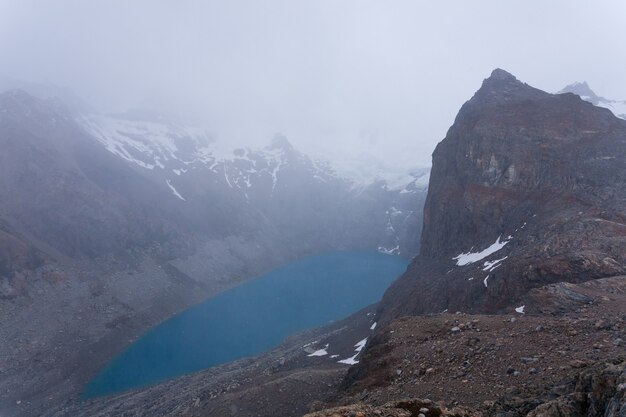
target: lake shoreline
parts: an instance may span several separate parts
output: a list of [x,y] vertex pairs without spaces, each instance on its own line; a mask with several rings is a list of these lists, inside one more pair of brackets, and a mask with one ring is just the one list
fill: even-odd
[[350,315],[357,309],[378,300],[391,282],[405,270],[407,261],[399,257],[371,251],[333,251],[304,258],[282,265],[266,274],[249,280],[240,285],[208,299],[174,316],[148,331],[105,366],[82,393],[81,399],[120,393],[127,389],[145,387],[245,357],[255,356],[279,346],[289,336]]
[[[210,415],[230,415],[234,403],[239,413],[253,413],[259,411],[259,398],[268,398],[267,413],[272,412],[278,406],[283,407],[282,414],[279,409],[276,415],[297,415],[308,410],[310,403],[325,400],[334,393],[350,366],[330,360],[329,356],[309,357],[303,346],[315,341],[320,346],[330,344],[338,349],[342,357],[352,356],[355,342],[376,334],[371,328],[376,319],[375,315],[377,304],[372,304],[344,319],[323,327],[307,330],[291,336],[278,347],[258,356],[246,358],[152,385],[107,396],[82,400],[76,399],[52,410],[48,416],[85,415],[96,417],[119,415],[150,416],[150,410],[170,410],[174,414],[179,410],[211,410]],[[294,392],[302,393],[296,398],[285,394]]]

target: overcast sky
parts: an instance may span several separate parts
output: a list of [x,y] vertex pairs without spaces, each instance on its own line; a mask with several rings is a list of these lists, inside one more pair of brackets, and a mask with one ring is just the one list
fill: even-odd
[[180,109],[199,118],[222,138],[235,142],[267,141],[275,132],[284,132],[293,143],[305,149],[339,147],[352,150],[371,149],[388,160],[427,164],[435,144],[443,138],[458,109],[496,66],[507,70],[529,84],[553,93],[573,81],[586,80],[599,95],[626,100],[626,1],[578,0],[469,1],[331,0],[240,1],[78,0],[0,0],[0,75],[32,81],[47,81],[73,89],[75,93],[104,111],[117,111],[146,104]]

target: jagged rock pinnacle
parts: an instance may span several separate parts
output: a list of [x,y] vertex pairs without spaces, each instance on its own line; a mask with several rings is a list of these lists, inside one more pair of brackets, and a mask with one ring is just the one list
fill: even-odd
[[500,68],[495,68],[488,78],[484,79],[481,87],[467,104],[471,106],[494,105],[506,100],[517,99],[539,98],[548,94],[532,87],[518,80],[515,76]]
[[518,81],[517,78],[508,72],[502,69],[498,68],[497,68],[492,71],[492,72],[489,78],[489,79],[493,80],[510,81]]
[[[597,224],[595,214],[586,208],[596,204],[606,213],[623,213],[623,182],[626,166],[619,156],[625,154],[623,138],[626,134],[626,125],[609,112],[584,102],[572,94],[553,95],[523,83],[505,71],[496,69],[473,97],[463,105],[447,135],[434,152],[419,255],[405,275],[391,285],[380,305],[380,322],[405,315],[474,309],[485,311],[496,311],[536,286],[562,281],[579,282],[598,277],[618,275],[626,270],[608,271],[591,263],[579,267],[579,258],[602,256],[612,257],[611,253],[626,253],[625,249],[616,252],[614,244],[626,249],[626,240],[618,237],[618,232]],[[476,249],[500,247],[500,236],[515,236],[516,256],[509,256],[512,245],[500,252],[498,259],[508,257],[506,263],[491,274],[487,263],[477,263],[473,270],[453,260]],[[536,235],[566,221],[573,226],[548,232],[561,243],[557,246],[550,242],[551,257],[560,259],[558,267],[552,265],[541,249],[553,239],[547,232],[539,240]],[[626,264],[620,260],[615,263],[621,268]],[[577,231],[578,227],[585,230],[584,237]],[[616,239],[610,245],[604,246],[608,239]],[[550,269],[548,275],[540,268]]]

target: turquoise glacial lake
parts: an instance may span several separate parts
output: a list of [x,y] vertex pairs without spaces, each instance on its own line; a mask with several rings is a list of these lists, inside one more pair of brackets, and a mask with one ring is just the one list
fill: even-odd
[[288,336],[303,330],[324,325],[343,318],[379,300],[392,281],[402,274],[409,262],[401,257],[374,252],[337,251],[301,259],[282,266],[213,297],[182,312],[150,330],[116,357],[92,379],[83,393],[83,398],[100,396],[142,386],[268,351],[277,346]]

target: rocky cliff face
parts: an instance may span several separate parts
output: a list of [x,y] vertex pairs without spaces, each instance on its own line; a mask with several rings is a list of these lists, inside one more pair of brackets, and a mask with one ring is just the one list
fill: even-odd
[[[552,95],[526,85],[505,71],[495,70],[471,99],[462,108],[444,140],[436,147],[425,209],[421,251],[402,278],[390,287],[379,308],[381,328],[368,342],[358,364],[349,370],[339,393],[331,405],[354,404],[325,410],[310,416],[344,415],[452,415],[513,417],[532,416],[619,416],[626,410],[621,381],[624,377],[623,315],[626,260],[626,124],[606,108],[597,107],[578,96],[586,91]],[[449,411],[443,408],[460,405],[471,407]],[[405,397],[431,399],[399,401]],[[439,403],[439,409],[432,409],[433,400]]]
[[552,95],[526,85],[507,72],[497,69],[461,109],[447,135],[433,153],[433,165],[425,209],[421,251],[404,276],[389,289],[381,305],[381,311],[386,319],[404,315],[450,310],[493,312],[517,308],[530,288],[561,281],[577,282],[623,274],[626,270],[626,123],[605,109],[594,106],[571,93]]

